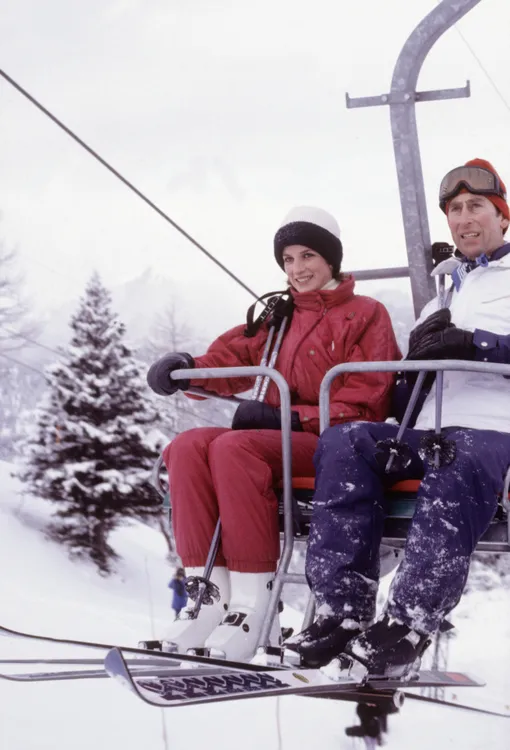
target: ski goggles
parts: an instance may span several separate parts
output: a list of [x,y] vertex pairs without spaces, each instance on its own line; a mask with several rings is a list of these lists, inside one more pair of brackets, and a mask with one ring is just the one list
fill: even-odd
[[463,188],[472,193],[484,195],[496,195],[506,201],[506,194],[502,187],[500,179],[493,173],[485,168],[473,166],[463,166],[451,170],[443,179],[440,186],[439,195],[439,204],[441,209],[445,212],[447,203]]

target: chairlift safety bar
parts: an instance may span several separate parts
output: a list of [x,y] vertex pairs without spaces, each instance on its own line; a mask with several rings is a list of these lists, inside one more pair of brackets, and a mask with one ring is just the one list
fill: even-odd
[[328,371],[321,382],[319,397],[320,423],[320,430],[321,434],[330,424],[329,403],[330,390],[332,382],[335,378],[347,373],[360,372],[397,372],[408,371],[412,372],[427,371],[462,371],[500,375],[510,378],[510,365],[485,362],[478,362],[459,360],[438,360],[416,361],[401,360],[401,361],[365,362],[344,363],[335,366]]

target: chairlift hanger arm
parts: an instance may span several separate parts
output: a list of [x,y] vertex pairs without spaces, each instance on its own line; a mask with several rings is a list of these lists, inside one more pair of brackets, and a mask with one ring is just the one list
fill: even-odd
[[[390,105],[390,114],[392,134],[409,263],[411,270],[411,283],[416,314],[434,296],[435,290],[430,275],[432,269],[430,256],[428,251],[431,245],[418,136],[414,98],[403,103]],[[414,30],[404,45],[396,63],[391,84],[391,96],[415,92],[418,77],[427,54],[438,39],[463,16],[478,4],[481,0],[445,0],[432,10]]]
[[363,99],[352,99],[347,96],[347,107],[389,104],[392,134],[406,244],[409,262],[411,283],[415,312],[417,317],[427,302],[435,296],[434,283],[430,276],[432,265],[430,254],[431,245],[415,111],[415,102],[447,98],[456,98],[469,95],[469,85],[462,89],[416,92],[416,85],[421,68],[429,51],[442,34],[481,1],[479,0],[443,0],[418,25],[406,41],[398,57],[393,74],[390,93],[382,96]]

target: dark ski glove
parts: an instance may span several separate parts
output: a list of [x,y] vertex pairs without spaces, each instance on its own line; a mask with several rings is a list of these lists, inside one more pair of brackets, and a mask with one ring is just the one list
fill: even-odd
[[[239,405],[234,415],[232,423],[232,430],[264,429],[277,430],[281,430],[281,412],[279,408],[273,407],[263,402],[247,400]],[[291,412],[291,429],[294,431],[303,431],[298,412]]]
[[190,384],[190,380],[171,380],[170,373],[178,369],[183,369],[194,368],[195,365],[193,357],[187,353],[172,352],[167,354],[152,364],[147,374],[147,381],[150,388],[157,394],[166,396],[175,394],[179,390],[187,390]]
[[[409,352],[414,350],[422,338],[441,331],[452,326],[451,319],[451,311],[447,308],[443,308],[429,315],[424,322],[411,331],[409,339]],[[408,357],[408,359],[416,359],[416,357]]]
[[475,360],[476,349],[473,342],[473,333],[453,326],[440,331],[433,332],[421,337],[415,344],[414,348],[410,350],[407,356],[407,360],[451,359],[464,360]]

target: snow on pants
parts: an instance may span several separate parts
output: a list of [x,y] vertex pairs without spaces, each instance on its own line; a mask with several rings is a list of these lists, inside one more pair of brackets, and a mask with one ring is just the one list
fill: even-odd
[[[204,566],[218,517],[222,524],[221,544],[216,565],[226,565],[230,570],[242,572],[270,572],[275,571],[280,552],[277,498],[273,489],[283,476],[281,440],[281,431],[265,430],[234,430],[219,428],[196,428],[179,434],[164,450],[164,459],[169,475],[172,518],[177,550],[185,566]],[[316,435],[306,432],[292,432],[292,470],[294,476],[314,476],[313,456],[319,439]]]
[[385,513],[384,489],[403,479],[422,479],[402,561],[391,586],[386,609],[390,615],[423,633],[434,632],[445,616],[459,601],[466,581],[471,555],[494,515],[510,461],[510,434],[455,427],[443,428],[443,435],[456,443],[456,455],[452,463],[436,469],[419,456],[420,439],[431,432],[409,429],[404,432],[403,440],[409,447],[410,464],[403,470],[387,475],[376,457],[376,441],[395,438],[398,427],[390,424],[361,422],[329,428],[321,436],[315,458],[317,474],[313,516],[306,562],[306,571],[309,584],[316,595],[319,611],[368,621],[374,617],[379,571],[379,546],[382,538]]

